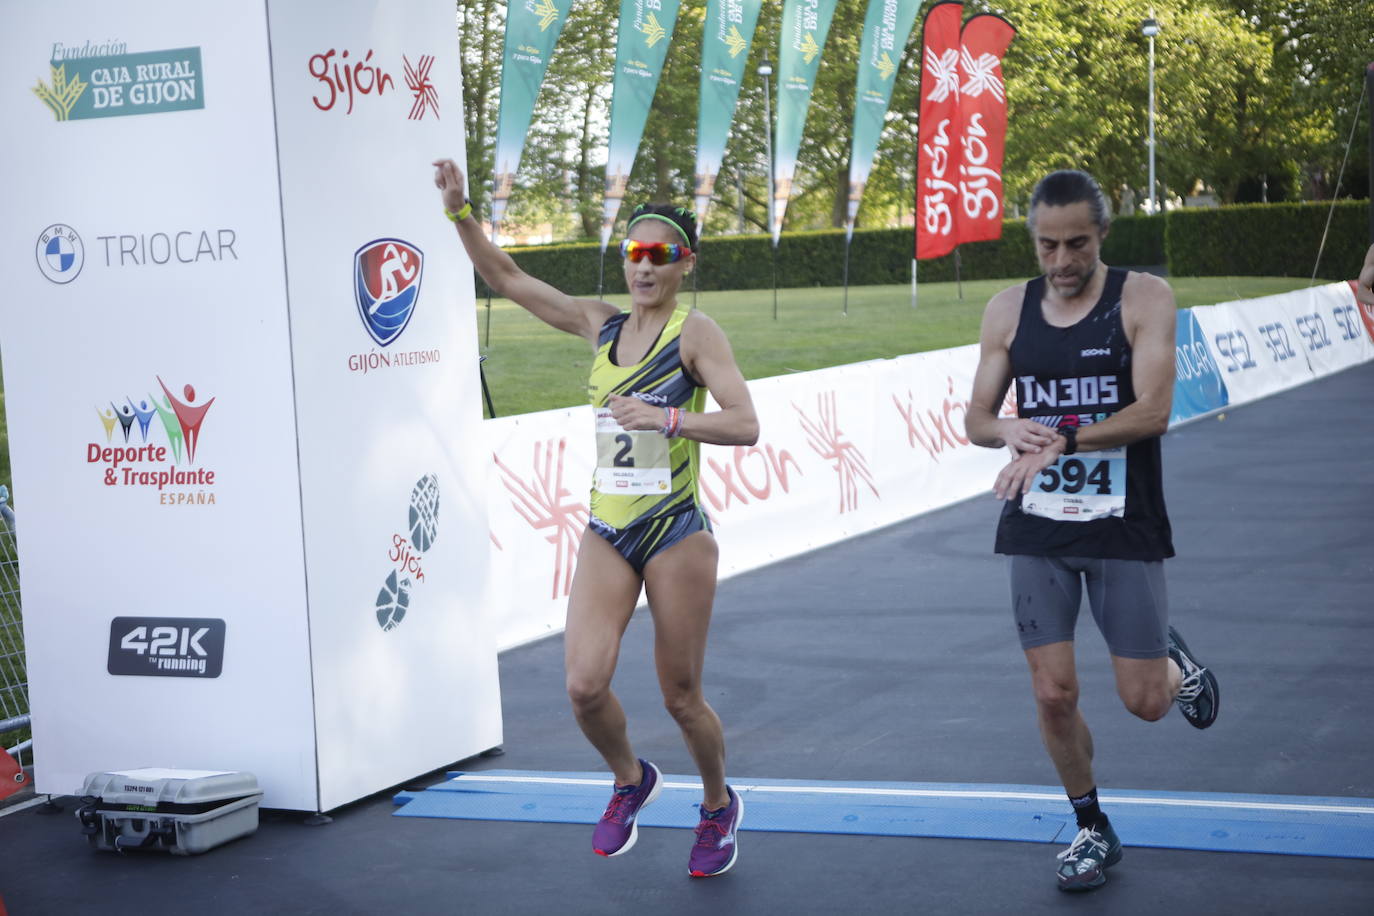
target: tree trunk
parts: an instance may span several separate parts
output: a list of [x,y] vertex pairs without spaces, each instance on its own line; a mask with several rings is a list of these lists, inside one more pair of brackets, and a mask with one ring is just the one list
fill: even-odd
[[592,115],[596,97],[596,86],[588,85],[583,101],[582,122],[578,145],[577,186],[577,212],[583,238],[599,236],[600,216],[596,209],[596,203],[599,198],[598,192],[605,191],[596,180],[590,160],[594,138],[592,127]]
[[832,226],[836,228],[842,228],[847,220],[850,166],[847,156],[844,166],[837,171],[832,208]]

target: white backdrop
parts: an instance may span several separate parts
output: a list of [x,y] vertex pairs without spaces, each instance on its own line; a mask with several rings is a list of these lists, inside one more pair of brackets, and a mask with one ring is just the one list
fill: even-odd
[[[437,0],[331,3],[328,18],[306,3],[120,4],[59,0],[8,17],[0,44],[0,86],[12,141],[0,150],[6,204],[0,258],[12,287],[0,310],[15,501],[23,520],[21,571],[39,792],[76,792],[88,772],[146,766],[247,770],[259,776],[267,806],[325,810],[501,742],[494,645],[484,614],[487,534],[471,274],[430,182],[432,157],[465,153],[453,5]],[[423,274],[366,259],[366,289],[383,292],[359,307],[354,254],[390,237],[423,256]],[[412,304],[402,332],[383,346],[368,331],[367,308]],[[353,64],[351,97],[335,64]]]
[[[442,0],[347,0],[304,14],[298,3],[271,3],[270,20],[300,437],[300,457],[322,798],[325,809],[500,743],[501,727],[494,642],[481,611],[486,603],[486,464],[477,445],[481,424],[472,271],[433,185],[431,162],[442,155],[465,161],[461,89],[453,5]],[[355,253],[382,240],[377,257],[406,258],[377,277],[418,286],[418,296],[400,333],[383,345],[369,331],[355,296]],[[411,529],[412,493],[420,480],[437,481],[438,522],[417,539]],[[403,618],[379,623],[377,602],[392,572],[410,599]],[[335,74],[351,63],[353,90]]]

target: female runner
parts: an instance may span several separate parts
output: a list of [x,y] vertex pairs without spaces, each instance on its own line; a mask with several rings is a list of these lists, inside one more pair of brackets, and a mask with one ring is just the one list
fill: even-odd
[[[626,313],[601,300],[574,298],[529,275],[485,236],[465,195],[465,175],[451,159],[434,162],[443,203],[474,266],[495,293],[512,300],[552,327],[585,338],[596,350],[588,388],[595,415],[597,450],[587,533],[582,538],[568,606],[565,639],[566,682],[576,721],[615,775],[615,791],[593,835],[593,850],[606,857],[627,853],[637,841],[637,815],[663,788],[658,767],[636,756],[628,739],[625,714],[611,687],[621,641],[643,587],[654,622],[656,667],[665,706],[678,724],[703,780],[704,796],[688,872],[696,878],[723,874],[735,864],[744,803],[726,782],[722,723],[703,696],[701,678],[717,573],[717,545],[697,495],[698,444],[753,445],[758,439],[758,422],[747,387],[724,333],[711,318],[676,301],[683,279],[696,263],[696,220],[690,211],[665,205],[642,205],[632,213],[621,249],[632,308]],[[704,411],[707,390],[721,409]]]

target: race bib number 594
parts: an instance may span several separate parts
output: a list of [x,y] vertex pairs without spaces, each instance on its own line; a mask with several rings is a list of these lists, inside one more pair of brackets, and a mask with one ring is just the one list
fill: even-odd
[[1022,510],[1027,513],[1059,521],[1077,522],[1112,516],[1125,516],[1126,448],[1119,447],[1061,457],[1057,462],[1041,471],[1029,491],[1022,497]]

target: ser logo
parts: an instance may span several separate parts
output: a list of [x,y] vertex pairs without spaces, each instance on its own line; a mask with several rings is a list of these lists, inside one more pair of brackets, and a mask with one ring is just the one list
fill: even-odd
[[1214,336],[1214,342],[1218,355],[1225,359],[1225,371],[1229,374],[1254,368],[1258,365],[1252,357],[1249,341],[1243,331],[1235,330],[1219,333]]
[[107,670],[110,675],[191,677],[216,678],[222,671],[226,626],[224,620],[207,618],[116,617],[111,621]]

